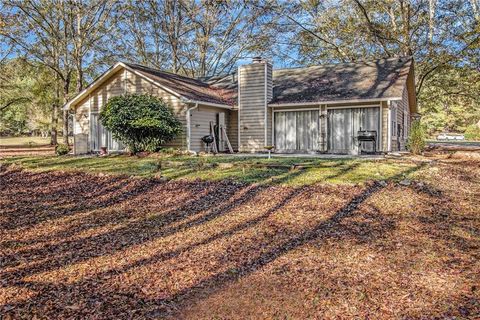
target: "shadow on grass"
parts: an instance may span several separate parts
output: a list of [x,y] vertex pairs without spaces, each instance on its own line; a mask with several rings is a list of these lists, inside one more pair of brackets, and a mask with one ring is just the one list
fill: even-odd
[[[48,244],[2,257],[2,265],[13,267],[31,257],[49,257],[44,260],[1,273],[2,287],[27,287],[39,293],[27,301],[0,306],[0,310],[22,310],[28,306],[40,312],[52,295],[56,297],[70,297],[62,301],[58,300],[56,306],[50,311],[68,316],[69,312],[77,311],[64,308],[74,300],[92,301],[96,299],[109,304],[108,312],[128,312],[135,309],[135,316],[152,317],[166,315],[175,310],[181,310],[184,305],[205,297],[260,269],[291,251],[313,240],[332,238],[336,236],[339,228],[344,228],[342,221],[354,214],[360,205],[373,195],[383,189],[385,185],[378,183],[371,183],[360,193],[351,197],[343,207],[315,226],[299,233],[289,233],[268,240],[268,245],[261,250],[250,252],[246,261],[239,261],[236,265],[181,290],[165,299],[136,299],[135,297],[108,291],[102,286],[110,277],[138,267],[166,261],[223,238],[229,238],[238,233],[255,227],[280,210],[290,202],[305,193],[309,187],[292,188],[261,214],[231,227],[223,229],[206,238],[178,248],[142,259],[116,269],[95,273],[95,282],[88,278],[72,284],[64,284],[23,280],[27,277],[44,272],[57,269],[93,258],[108,255],[135,245],[162,238],[200,226],[228,214],[234,209],[244,205],[255,205],[255,196],[261,192],[270,192],[272,187],[260,184],[246,185],[225,181],[220,183],[198,182],[163,183],[150,179],[144,186],[144,192],[133,194],[129,208],[133,207],[156,196],[179,193],[181,189],[187,188],[191,198],[182,202],[173,200],[166,203],[148,203],[145,210],[165,209],[160,213],[141,217],[132,221],[124,212],[114,211],[93,217],[84,224],[70,230],[64,230],[53,234],[51,240],[59,239],[60,243]],[[95,228],[118,218],[120,227],[102,234],[79,239],[69,240],[72,236],[89,228]],[[359,226],[355,224],[346,236],[365,241],[372,241],[388,230],[394,228],[394,224],[384,224],[371,233],[355,233]],[[285,173],[278,182],[289,179],[302,173],[298,170]],[[18,171],[18,176],[9,179],[16,184],[24,180],[26,174]],[[366,231],[372,224],[366,223],[360,227]],[[108,207],[116,207],[118,200],[107,204]],[[411,173],[421,167],[417,167],[407,170]],[[40,197],[45,196],[47,200],[50,196],[47,192]],[[112,294],[117,297],[110,301]],[[95,182],[87,182],[94,185],[99,182]],[[74,189],[68,192],[80,192]],[[376,217],[370,217],[373,223]]]

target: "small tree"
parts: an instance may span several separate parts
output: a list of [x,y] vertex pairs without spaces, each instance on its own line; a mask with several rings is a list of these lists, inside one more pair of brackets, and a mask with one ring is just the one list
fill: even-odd
[[412,122],[408,139],[407,146],[408,150],[412,152],[414,154],[419,154],[424,150],[426,145],[425,136],[425,132],[419,120],[416,120]]
[[479,127],[480,121],[479,124],[476,124],[468,126],[465,131],[465,138],[468,140],[480,140],[480,125]]
[[110,131],[115,139],[125,144],[133,154],[142,151],[148,151],[153,152],[158,151],[162,144],[172,140],[175,136],[181,132],[181,124],[166,103],[161,99],[150,95],[129,94],[125,95],[112,97],[107,103],[100,113],[100,119],[104,127]]

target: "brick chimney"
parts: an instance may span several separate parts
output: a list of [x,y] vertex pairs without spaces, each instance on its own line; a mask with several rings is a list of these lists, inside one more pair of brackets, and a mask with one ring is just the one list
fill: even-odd
[[271,134],[272,116],[271,111],[267,106],[268,102],[272,99],[273,95],[272,74],[272,66],[267,60],[255,56],[250,64],[240,66],[238,69],[238,86],[239,130],[239,150],[242,152],[254,152],[265,151],[264,146],[271,145]]

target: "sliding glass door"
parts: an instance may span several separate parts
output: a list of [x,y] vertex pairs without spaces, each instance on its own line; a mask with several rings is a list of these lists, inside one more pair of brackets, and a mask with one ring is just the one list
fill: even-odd
[[[359,130],[373,130],[377,132],[377,150],[379,147],[379,140],[378,138],[380,133],[379,128],[380,121],[379,116],[379,107],[360,107],[358,108],[351,108],[329,109],[328,112],[328,151],[332,153],[349,154],[357,154],[359,151],[357,136]],[[362,149],[368,151],[373,151],[373,146],[371,142],[362,142]]]
[[103,127],[99,119],[99,115],[93,112],[90,116],[90,147],[91,151],[99,151],[101,147],[106,147],[108,151],[120,151],[125,149],[122,143],[115,140],[109,131]]
[[319,150],[319,110],[309,110],[307,111],[297,111],[275,112],[274,118],[274,129],[275,145],[277,150],[287,152],[302,152],[315,151]]

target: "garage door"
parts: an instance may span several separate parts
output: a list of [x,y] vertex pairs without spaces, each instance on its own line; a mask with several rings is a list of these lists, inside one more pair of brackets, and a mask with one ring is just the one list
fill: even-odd
[[275,112],[274,119],[274,138],[276,149],[285,152],[296,152],[315,151],[319,149],[319,110],[311,110],[309,111],[297,111]]
[[[354,154],[358,154],[358,144],[356,139],[359,130],[377,130],[377,137],[379,133],[379,107],[368,107],[365,108],[332,109],[328,110],[328,151],[332,153]],[[366,142],[361,145],[363,150],[369,151],[373,150],[372,142]],[[377,138],[377,150],[379,142]]]

